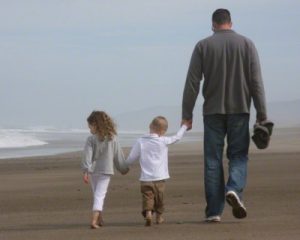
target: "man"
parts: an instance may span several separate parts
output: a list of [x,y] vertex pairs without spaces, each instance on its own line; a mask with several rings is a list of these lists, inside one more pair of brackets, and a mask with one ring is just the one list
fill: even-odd
[[[192,55],[183,94],[182,113],[182,123],[189,123],[192,128],[193,111],[200,87],[200,81],[204,76],[203,91],[204,102],[203,106],[204,136],[204,170],[205,192],[207,205],[205,212],[207,222],[219,222],[224,208],[225,199],[232,208],[233,215],[237,218],[245,218],[247,214],[246,209],[242,201],[242,193],[246,185],[248,153],[250,140],[249,133],[249,122],[250,104],[253,99],[257,114],[257,122],[261,122],[267,119],[264,88],[262,80],[259,60],[256,48],[250,39],[233,32],[230,12],[226,9],[217,9],[212,16],[212,25],[213,35],[198,42],[195,47]],[[225,137],[227,137],[227,157],[229,161],[229,176],[225,185],[222,159]]]

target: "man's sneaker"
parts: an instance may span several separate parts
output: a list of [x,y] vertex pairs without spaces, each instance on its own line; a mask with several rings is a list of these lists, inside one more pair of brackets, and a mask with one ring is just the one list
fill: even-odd
[[151,226],[152,224],[152,211],[146,211],[145,222],[145,226]]
[[221,221],[221,217],[219,216],[209,216],[211,217],[207,217],[205,220],[205,222],[210,223],[219,223]]
[[232,213],[235,218],[237,218],[241,219],[246,217],[247,216],[247,212],[245,207],[241,201],[240,200],[237,194],[233,191],[228,191],[226,194],[226,200],[228,204],[232,207]]

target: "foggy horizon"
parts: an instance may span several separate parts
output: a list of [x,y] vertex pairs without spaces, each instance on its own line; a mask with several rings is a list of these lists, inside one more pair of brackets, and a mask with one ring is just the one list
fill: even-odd
[[[224,1],[220,6],[219,1],[189,0],[184,2],[177,0],[160,1],[156,0],[149,2],[130,0],[121,3],[105,1],[39,1],[35,0],[21,1],[11,1],[1,1],[0,18],[0,45],[2,52],[0,59],[2,66],[0,85],[0,105],[1,111],[0,128],[17,127],[51,126],[62,128],[84,128],[87,115],[94,109],[104,110],[114,117],[123,113],[146,109],[158,106],[181,106],[183,89],[192,51],[198,41],[212,34],[211,27],[211,15],[216,8],[226,8],[230,10],[233,23],[233,30],[251,39],[257,47],[261,63],[267,103],[300,100],[300,83],[298,75],[300,46],[300,29],[297,25],[300,19],[298,12],[300,2],[289,0],[284,2],[267,0],[246,2]],[[200,92],[198,99],[198,107],[201,111],[202,96]]]

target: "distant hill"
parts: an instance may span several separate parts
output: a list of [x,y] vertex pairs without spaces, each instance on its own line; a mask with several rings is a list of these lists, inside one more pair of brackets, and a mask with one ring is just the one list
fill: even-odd
[[[150,121],[156,116],[161,115],[168,119],[169,127],[168,132],[175,132],[178,128],[180,124],[181,120],[181,107],[177,106],[156,106],[158,107],[153,107],[135,111],[123,113],[118,115],[114,117],[118,125],[118,129],[121,131],[128,131],[147,132],[149,128]],[[194,115],[195,115],[195,124],[194,129],[200,131],[202,125],[200,123],[200,118],[201,114],[200,111],[200,107],[196,107]]]
[[[121,131],[147,132],[150,121],[156,116],[161,115],[165,116],[169,122],[169,132],[174,132],[178,129],[181,119],[181,106],[158,106],[135,111],[128,112],[114,116],[115,119],[118,125],[118,129]],[[276,127],[300,127],[300,99],[292,101],[273,102],[267,103],[268,111],[268,116],[270,120],[274,121]],[[194,112],[193,131],[203,131],[202,114],[202,106],[196,105]],[[250,127],[255,121],[255,112],[252,106],[251,113],[251,118]]]

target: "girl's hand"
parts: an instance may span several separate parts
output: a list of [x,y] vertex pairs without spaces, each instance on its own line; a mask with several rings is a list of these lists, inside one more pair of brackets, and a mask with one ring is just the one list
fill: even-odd
[[84,183],[88,184],[89,182],[89,177],[88,173],[84,173],[83,179]]

